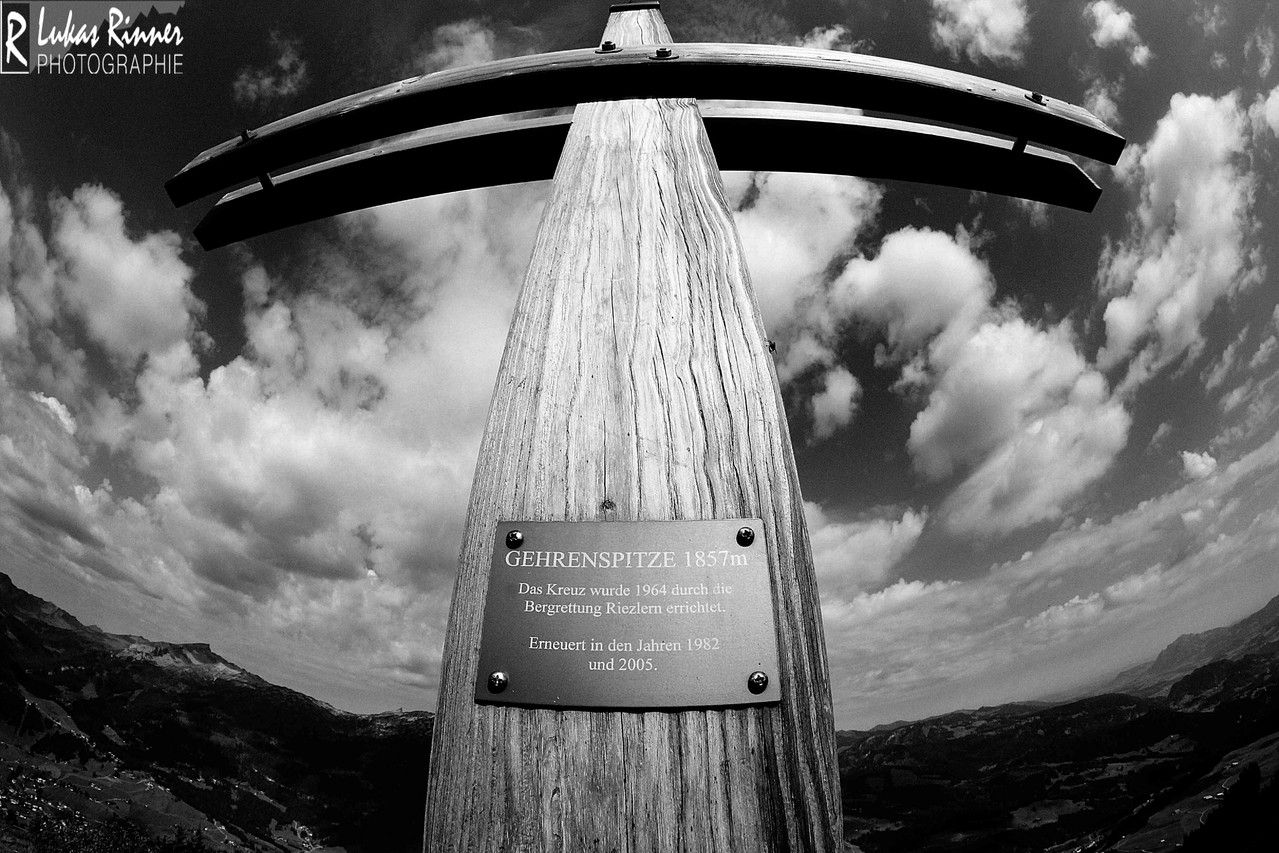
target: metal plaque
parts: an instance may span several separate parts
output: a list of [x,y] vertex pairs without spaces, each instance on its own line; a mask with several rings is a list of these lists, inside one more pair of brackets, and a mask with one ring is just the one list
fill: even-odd
[[475,690],[476,701],[517,705],[620,709],[697,708],[772,703],[780,701],[777,645],[764,526],[760,519],[653,522],[498,522],[494,543]]

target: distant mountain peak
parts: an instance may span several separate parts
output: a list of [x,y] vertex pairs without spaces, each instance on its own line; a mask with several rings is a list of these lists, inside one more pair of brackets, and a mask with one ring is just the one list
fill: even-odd
[[1201,632],[1181,635],[1163,649],[1153,661],[1129,669],[1120,674],[1105,688],[1105,692],[1121,692],[1150,697],[1167,695],[1173,684],[1199,667],[1223,660],[1237,660],[1251,653],[1270,650],[1279,644],[1279,596],[1275,596],[1260,610],[1230,625]]

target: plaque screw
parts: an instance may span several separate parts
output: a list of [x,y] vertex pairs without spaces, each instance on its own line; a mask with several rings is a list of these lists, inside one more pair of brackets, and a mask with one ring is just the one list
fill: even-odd
[[1047,104],[1047,100],[1043,94],[1038,92],[1029,92],[1025,97],[1034,103],[1041,106]]
[[671,48],[667,47],[658,47],[652,55],[651,59],[671,59],[675,57]]
[[[755,671],[748,677],[747,682],[748,690],[753,694],[757,695],[763,692],[767,688],[769,681],[768,675],[761,671]],[[492,683],[492,677],[490,677],[490,690]]]
[[516,549],[520,547],[524,540],[524,536],[520,530],[512,530],[506,535],[505,540],[506,544],[509,549]]
[[619,51],[619,49],[615,42],[607,40],[605,40],[596,51],[598,53],[606,53]]
[[751,545],[755,538],[755,534],[752,528],[748,527],[742,527],[737,531],[736,538],[737,543],[744,547]]
[[[503,692],[508,685],[509,679],[506,673],[501,671],[494,671],[489,675],[487,684],[489,692],[495,694]],[[756,674],[762,675],[760,672]],[[765,676],[765,682],[767,681]]]

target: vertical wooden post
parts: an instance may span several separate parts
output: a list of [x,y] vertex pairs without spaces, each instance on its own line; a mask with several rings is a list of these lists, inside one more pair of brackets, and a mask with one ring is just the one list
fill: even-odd
[[[425,851],[822,851],[843,849],[832,712],[820,612],[797,476],[773,366],[721,180],[694,100],[633,100],[579,105],[557,170],[504,354],[479,458],[444,651],[441,692],[430,765]],[[781,672],[780,705],[671,712],[579,711],[476,704],[473,693],[496,522],[500,519],[563,521],[711,519],[760,516],[766,528]],[[603,39],[620,45],[670,42],[670,36],[657,8],[623,8],[611,13]]]

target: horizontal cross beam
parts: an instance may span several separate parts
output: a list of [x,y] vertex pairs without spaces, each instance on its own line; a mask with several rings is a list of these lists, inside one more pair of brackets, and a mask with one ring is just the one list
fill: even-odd
[[[799,171],[918,181],[1026,198],[1080,210],[1091,211],[1101,191],[1068,157],[1032,146],[1020,151],[1008,140],[936,126],[862,116],[856,113],[706,104],[701,112],[720,170]],[[421,131],[401,139],[273,177],[269,186],[253,184],[224,196],[197,226],[194,233],[204,248],[211,249],[293,225],[359,209],[427,195],[552,178],[572,119],[570,115],[531,119],[496,118]],[[481,162],[484,168],[463,168],[462,162]]]
[[673,97],[822,104],[961,127],[1014,140],[1018,148],[1030,143],[1110,163],[1116,163],[1125,141],[1084,109],[988,79],[882,57],[805,48],[735,44],[689,44],[575,50],[515,58],[438,72],[361,92],[284,118],[204,151],[165,184],[171,198],[177,205],[254,180],[270,183],[273,171],[397,135],[488,116],[561,107],[589,101]]

